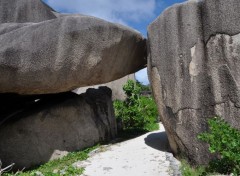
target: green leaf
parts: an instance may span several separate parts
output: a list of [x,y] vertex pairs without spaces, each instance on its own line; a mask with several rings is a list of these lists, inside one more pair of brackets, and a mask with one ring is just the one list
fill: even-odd
[[209,149],[210,153],[216,153],[220,154],[221,158],[222,159],[212,161],[209,166],[209,170],[220,173],[226,174],[233,173],[236,175],[240,175],[240,131],[237,129],[231,127],[231,125],[226,122],[222,119],[218,117],[214,117],[214,118],[208,120],[209,130],[208,132],[205,132],[198,135],[198,139],[199,139],[206,142],[210,145]]

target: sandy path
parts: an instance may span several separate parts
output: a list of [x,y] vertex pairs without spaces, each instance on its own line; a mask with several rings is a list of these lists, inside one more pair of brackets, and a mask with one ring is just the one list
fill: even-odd
[[139,137],[123,142],[101,148],[87,160],[83,162],[76,163],[73,165],[80,167],[85,167],[84,176],[176,176],[180,175],[179,168],[179,162],[173,157],[171,153],[165,151],[169,151],[169,147],[165,132],[164,131],[164,127],[160,124],[160,130],[148,133]]

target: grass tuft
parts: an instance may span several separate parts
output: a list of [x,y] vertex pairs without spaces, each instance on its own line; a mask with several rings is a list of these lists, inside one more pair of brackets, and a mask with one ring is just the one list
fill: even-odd
[[74,152],[70,153],[62,158],[50,161],[48,163],[44,164],[33,170],[24,172],[10,173],[5,173],[1,176],[56,176],[67,175],[71,176],[80,175],[83,173],[84,169],[85,168],[77,168],[72,165],[74,163],[78,161],[82,161],[87,159],[89,153],[99,147],[99,145],[96,145],[96,146],[89,148],[86,149],[82,151]]

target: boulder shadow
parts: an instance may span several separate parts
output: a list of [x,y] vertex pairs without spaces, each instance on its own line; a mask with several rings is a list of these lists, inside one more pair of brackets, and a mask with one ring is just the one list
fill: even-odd
[[156,133],[152,133],[147,136],[144,140],[145,140],[145,144],[157,150],[165,152],[171,152],[170,146],[167,136],[166,132],[160,132]]

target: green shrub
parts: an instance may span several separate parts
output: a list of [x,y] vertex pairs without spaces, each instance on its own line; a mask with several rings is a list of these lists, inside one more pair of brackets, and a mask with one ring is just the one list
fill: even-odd
[[240,131],[231,127],[230,125],[220,118],[216,117],[211,119],[208,122],[210,131],[208,132],[203,133],[198,136],[199,139],[208,143],[209,145],[209,151],[212,153],[216,153],[220,155],[219,159],[210,162],[208,169],[209,172],[216,172],[224,174],[228,174],[232,173],[235,175],[240,175]]
[[182,161],[181,164],[180,171],[181,169],[182,176],[203,176],[207,175],[204,167],[198,167],[194,168],[189,165],[186,161]]
[[152,97],[148,97],[140,96],[141,88],[141,86],[132,80],[128,80],[127,84],[123,85],[123,89],[127,97],[125,101],[121,101],[117,100],[114,103],[115,113],[116,117],[122,121],[123,123],[123,128],[126,129],[140,129],[148,131],[150,131],[158,129],[157,120],[158,113],[157,112],[157,108],[155,103]]

